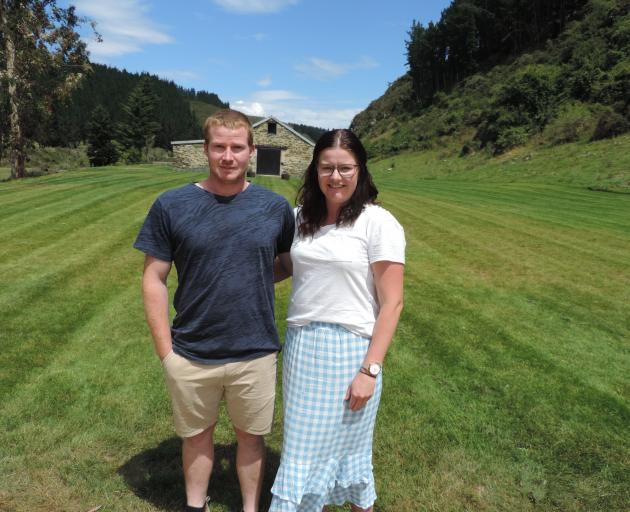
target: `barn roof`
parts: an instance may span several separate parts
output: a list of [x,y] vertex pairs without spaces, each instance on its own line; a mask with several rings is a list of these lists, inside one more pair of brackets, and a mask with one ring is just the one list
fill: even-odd
[[255,128],[269,121],[275,122],[279,124],[292,133],[307,143],[312,146],[315,146],[315,143],[308,137],[298,132],[294,129],[285,123],[281,121],[273,116],[268,117],[263,119],[253,124],[251,128]]
[[[310,145],[315,147],[315,142],[305,135],[300,133],[294,129],[290,126],[273,116],[269,116],[253,124],[251,128],[255,128],[270,120],[276,122],[295,135]],[[171,141],[171,145],[201,144],[203,144],[205,140],[201,139],[199,140],[193,140]]]

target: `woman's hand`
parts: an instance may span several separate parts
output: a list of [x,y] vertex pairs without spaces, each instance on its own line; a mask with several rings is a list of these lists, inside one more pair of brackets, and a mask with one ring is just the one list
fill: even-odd
[[358,372],[357,374],[348,388],[344,400],[349,400],[349,408],[353,411],[357,411],[363,408],[369,399],[373,396],[376,384],[376,378]]

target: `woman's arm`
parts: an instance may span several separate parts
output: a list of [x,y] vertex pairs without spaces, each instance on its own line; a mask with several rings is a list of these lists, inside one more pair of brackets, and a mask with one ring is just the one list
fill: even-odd
[[[388,261],[378,261],[371,265],[380,308],[375,324],[370,345],[363,362],[364,367],[374,362],[382,364],[395,332],[403,306],[403,286],[404,264]],[[353,380],[346,394],[350,409],[354,411],[361,409],[374,393],[376,378],[359,372]]]

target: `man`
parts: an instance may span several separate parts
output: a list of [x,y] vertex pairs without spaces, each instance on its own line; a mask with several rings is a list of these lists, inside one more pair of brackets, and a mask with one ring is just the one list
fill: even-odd
[[[230,109],[219,111],[207,119],[204,128],[204,149],[209,165],[209,175],[205,180],[163,193],[153,204],[134,245],[146,254],[143,278],[145,313],[171,396],[176,431],[183,439],[182,453],[187,502],[186,511],[205,511],[207,490],[213,464],[213,435],[220,399],[224,399],[238,440],[236,463],[245,512],[258,511],[264,464],[264,435],[271,430],[274,403],[276,360],[279,343],[274,316],[273,266],[275,256],[289,252],[294,232],[293,214],[287,201],[273,192],[246,181],[246,173],[254,148],[251,124],[244,114]],[[177,270],[178,286],[174,297],[175,317],[169,327],[167,279],[173,262]]]

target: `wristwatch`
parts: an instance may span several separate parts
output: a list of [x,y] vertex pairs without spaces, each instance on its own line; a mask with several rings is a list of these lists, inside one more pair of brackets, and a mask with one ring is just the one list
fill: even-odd
[[363,373],[371,377],[375,378],[381,373],[382,369],[382,367],[380,363],[376,362],[371,362],[365,367],[362,366],[360,369],[361,373]]

